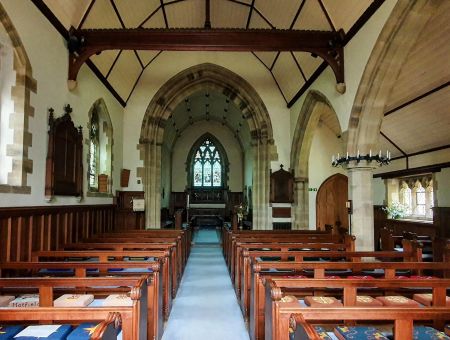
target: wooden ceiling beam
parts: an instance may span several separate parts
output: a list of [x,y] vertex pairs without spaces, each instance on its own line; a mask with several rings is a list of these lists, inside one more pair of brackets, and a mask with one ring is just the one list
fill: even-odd
[[100,53],[105,50],[151,50],[174,51],[298,51],[308,52],[321,57],[330,65],[335,75],[337,83],[344,83],[344,75],[343,32],[290,30],[280,30],[274,29],[262,30],[258,29],[252,30],[226,29],[117,29],[81,30],[71,29],[68,46],[69,50],[69,80],[76,81],[77,75],[80,68],[92,55]]

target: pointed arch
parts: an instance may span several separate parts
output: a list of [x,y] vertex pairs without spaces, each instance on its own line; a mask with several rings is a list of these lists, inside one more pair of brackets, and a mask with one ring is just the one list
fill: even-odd
[[290,158],[292,166],[294,170],[296,193],[294,199],[294,229],[309,229],[309,194],[308,190],[309,182],[309,160],[311,147],[313,139],[321,118],[325,114],[331,114],[337,121],[340,127],[337,116],[326,96],[320,92],[315,90],[310,90],[307,95],[298,117],[292,142]]
[[255,229],[264,229],[269,228],[269,179],[270,161],[276,159],[275,148],[271,121],[266,106],[254,88],[244,79],[226,68],[210,63],[204,63],[187,69],[179,73],[166,82],[158,91],[149,103],[144,116],[141,129],[140,141],[138,147],[141,151],[141,159],[144,163],[144,168],[136,170],[143,176],[146,205],[146,226],[152,228],[158,228],[160,224],[161,159],[161,146],[163,142],[164,130],[167,120],[180,102],[190,95],[205,88],[216,91],[225,95],[240,109],[249,127],[252,141],[253,167],[253,221]]
[[375,148],[378,140],[385,107],[392,89],[404,63],[423,28],[431,17],[436,13],[440,2],[432,0],[422,0],[418,1],[398,1],[383,28],[370,56],[359,85],[350,116],[349,122],[347,150],[350,154],[355,154],[358,149],[364,154]]
[[29,152],[28,150],[32,143],[32,135],[29,129],[29,118],[34,116],[34,107],[30,105],[31,99],[31,92],[37,93],[37,83],[32,74],[32,67],[24,46],[17,31],[4,8],[0,2],[0,22],[3,26],[11,42],[13,49],[13,69],[15,72],[15,83],[11,88],[11,99],[13,103],[13,111],[5,114],[8,120],[7,124],[3,125],[10,127],[13,131],[13,138],[5,144],[6,156],[10,161],[11,168],[7,175],[6,183],[0,183],[0,192],[5,193],[31,193],[31,187],[27,185],[27,175],[33,173],[33,162],[28,156]]

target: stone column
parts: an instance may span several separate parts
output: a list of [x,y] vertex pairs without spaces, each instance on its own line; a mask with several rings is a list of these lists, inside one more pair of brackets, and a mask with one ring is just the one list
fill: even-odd
[[360,165],[356,164],[350,164],[347,166],[349,182],[349,199],[352,200],[353,212],[351,217],[352,223],[351,228],[351,232],[356,238],[356,251],[374,251],[374,237],[373,233],[374,229],[374,219],[373,198],[372,185],[373,171],[374,167],[367,164]]
[[145,156],[144,165],[145,169],[144,186],[146,215],[145,222],[145,227],[148,229],[156,229],[160,228],[160,215],[161,199],[160,195],[161,179],[161,145],[153,143],[149,143],[145,145]]
[[294,196],[295,201],[295,205],[293,206],[294,212],[293,211],[294,218],[292,226],[295,230],[305,229],[309,229],[309,194],[308,189],[309,183],[307,178],[302,178],[298,177],[293,181],[295,181]]
[[253,206],[253,229],[261,230],[272,229],[268,216],[269,206],[269,198],[270,188],[269,183],[270,179],[269,174],[269,154],[268,145],[265,141],[257,140],[253,146],[253,188],[252,192]]

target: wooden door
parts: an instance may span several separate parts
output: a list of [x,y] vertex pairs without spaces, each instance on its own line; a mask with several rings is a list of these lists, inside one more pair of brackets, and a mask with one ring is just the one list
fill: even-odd
[[348,180],[347,176],[340,174],[335,174],[324,181],[318,191],[316,199],[316,225],[319,230],[325,230],[325,225],[330,225],[334,227],[334,231],[337,232],[340,227],[348,229],[348,214],[346,206],[346,203],[348,199]]

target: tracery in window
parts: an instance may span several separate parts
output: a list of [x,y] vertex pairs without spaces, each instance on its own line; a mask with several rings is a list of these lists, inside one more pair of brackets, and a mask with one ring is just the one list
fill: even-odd
[[[404,205],[407,209],[407,216],[404,218],[413,219],[432,219],[433,217],[434,195],[432,174],[425,174],[427,175],[416,176],[405,178],[391,179],[388,186],[389,202],[398,202]],[[396,186],[395,183],[399,183]]]
[[195,152],[195,156],[193,164],[193,169],[192,173],[193,175],[192,182],[194,187],[221,187],[223,184],[222,177],[223,179],[223,173],[222,159],[218,150],[210,138],[206,138]]

